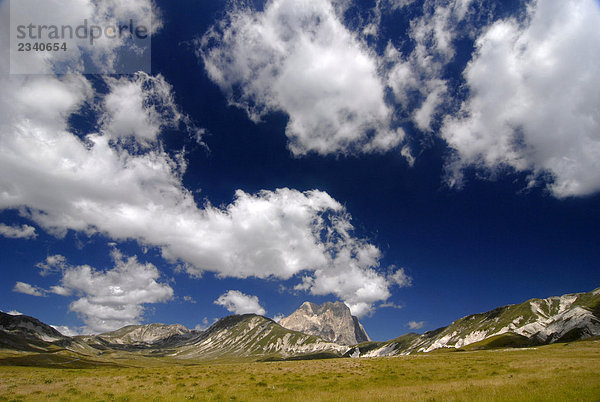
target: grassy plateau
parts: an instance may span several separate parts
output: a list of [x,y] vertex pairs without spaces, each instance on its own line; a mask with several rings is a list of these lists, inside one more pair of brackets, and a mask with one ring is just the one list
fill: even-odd
[[456,401],[471,400],[494,401],[535,401],[600,400],[600,340],[581,341],[533,348],[460,351],[440,351],[401,357],[265,362],[197,361],[144,357],[132,360],[117,356],[104,357],[97,361],[86,360],[75,355],[21,353],[0,351],[0,401],[81,401],[147,401],[220,400],[229,401],[284,400],[295,401],[318,400],[332,401],[373,400],[388,401],[393,400]]

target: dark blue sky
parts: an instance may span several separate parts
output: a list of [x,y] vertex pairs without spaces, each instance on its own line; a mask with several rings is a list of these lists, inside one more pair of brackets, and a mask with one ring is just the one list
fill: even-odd
[[[172,87],[177,106],[199,127],[205,128],[204,147],[182,129],[166,129],[160,137],[165,149],[173,154],[185,147],[188,164],[182,184],[193,193],[197,204],[227,205],[233,201],[236,189],[250,193],[287,187],[301,191],[322,190],[344,205],[351,217],[356,237],[368,240],[382,251],[379,270],[384,271],[390,266],[402,267],[412,279],[412,287],[391,287],[391,302],[402,308],[380,307],[360,319],[373,340],[390,339],[409,331],[408,321],[424,322],[420,331],[435,329],[463,316],[536,297],[545,297],[594,289],[600,285],[600,231],[600,196],[595,192],[580,196],[556,197],[542,180],[528,188],[530,170],[517,171],[506,167],[495,170],[466,166],[463,188],[450,188],[446,182],[446,165],[454,152],[439,134],[445,113],[455,113],[471,92],[462,74],[473,55],[475,35],[465,33],[471,26],[479,28],[523,11],[523,2],[477,2],[471,19],[457,22],[453,44],[456,54],[443,66],[440,77],[446,79],[453,99],[440,106],[430,133],[419,129],[411,119],[412,109],[395,105],[396,125],[404,129],[416,160],[412,167],[396,147],[379,153],[366,153],[295,156],[290,152],[285,132],[290,117],[283,111],[269,113],[260,124],[251,121],[244,110],[229,105],[222,89],[207,76],[202,59],[195,54],[194,39],[200,39],[215,21],[226,16],[226,2],[160,1],[164,28],[152,38],[152,75],[161,74]],[[52,235],[34,221],[23,218],[13,208],[0,212],[0,221],[8,225],[33,224],[39,236],[33,241],[0,237],[2,281],[0,308],[5,311],[16,310],[53,324],[77,327],[83,325],[77,314],[69,310],[70,299],[53,294],[41,298],[12,291],[17,280],[46,288],[57,283],[57,276],[41,276],[35,265],[51,255],[65,255],[71,265],[90,265],[99,269],[111,269],[111,236],[70,231],[63,239]],[[317,296],[301,291],[290,290],[299,280],[219,278],[209,271],[200,278],[191,278],[162,257],[157,247],[143,248],[134,240],[116,242],[124,255],[137,255],[140,261],[153,263],[174,290],[174,297],[170,302],[147,305],[143,322],[181,323],[189,327],[229,314],[224,308],[212,302],[231,288],[258,297],[268,316],[290,313],[305,300],[320,302],[337,299],[334,295]],[[426,14],[422,0],[382,16],[379,37],[364,39],[380,57],[390,41],[406,55],[413,51],[416,43],[409,35],[411,21]],[[360,1],[346,13],[345,27],[356,32],[371,16],[376,2]],[[94,120],[86,115],[71,120],[72,128],[85,136]],[[421,104],[425,95],[415,93],[408,103]],[[484,19],[478,9],[492,10]],[[183,296],[191,296],[195,302],[184,301]]]

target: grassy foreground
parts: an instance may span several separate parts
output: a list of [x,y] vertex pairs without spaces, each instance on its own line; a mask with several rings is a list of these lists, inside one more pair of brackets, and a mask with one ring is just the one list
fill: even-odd
[[[531,401],[600,400],[600,340],[565,344],[559,344],[531,349],[443,352],[391,358],[347,359],[251,363],[179,362],[156,359],[142,367],[133,367],[138,361],[123,361],[120,366],[102,366],[83,368],[52,368],[13,366],[0,366],[0,400],[81,400],[160,401],[183,400],[289,400],[293,401],[320,400],[346,401],[351,400],[497,400]],[[12,360],[0,359],[5,365]]]

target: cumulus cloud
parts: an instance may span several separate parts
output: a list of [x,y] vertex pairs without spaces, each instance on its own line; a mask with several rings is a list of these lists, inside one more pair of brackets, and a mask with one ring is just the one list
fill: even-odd
[[548,188],[556,197],[579,196],[589,194],[600,190],[600,75],[600,36],[596,33],[600,22],[600,10],[595,0],[562,1],[558,0],[538,0],[528,5],[528,21],[523,25],[512,19],[497,21],[476,42],[477,52],[464,73],[471,96],[463,103],[459,117],[447,117],[441,135],[456,152],[456,160],[450,166],[452,183],[460,183],[462,167],[473,165],[494,171],[506,167],[519,171],[532,171],[532,182],[539,176],[549,172],[553,179]]
[[229,290],[214,301],[215,304],[223,306],[229,311],[235,314],[247,314],[252,313],[260,315],[266,314],[266,310],[260,305],[259,300],[257,296],[248,295],[236,290]]
[[339,265],[332,269],[326,270],[317,270],[314,276],[314,280],[310,289],[310,293],[316,295],[324,295],[332,293],[341,298],[350,309],[353,315],[361,317],[372,312],[374,303],[381,300],[385,300],[391,296],[389,289],[389,284],[384,277],[378,274],[375,270],[369,269],[362,269],[353,262],[349,266]]
[[[0,195],[0,206],[7,208],[29,207],[25,215],[59,237],[69,229],[91,233],[101,232],[114,239],[137,239],[140,243],[161,247],[164,257],[174,262],[183,261],[183,268],[197,277],[204,270],[213,271],[223,277],[274,277],[287,279],[303,271],[319,269],[320,276],[344,276],[344,269],[338,262],[353,249],[362,261],[351,270],[358,275],[374,266],[379,254],[375,247],[352,237],[349,216],[342,205],[322,191],[301,192],[289,189],[266,191],[253,195],[237,190],[234,202],[222,209],[208,204],[202,209],[197,206],[191,193],[181,186],[179,165],[160,150],[153,149],[141,154],[132,155],[124,148],[114,149],[106,136],[91,134],[84,143],[66,130],[64,120],[75,103],[88,90],[77,80],[67,82],[57,79],[50,84],[69,94],[68,88],[81,96],[72,95],[57,112],[56,120],[42,124],[33,119],[27,120],[36,130],[26,129],[17,124],[12,128],[22,135],[14,136],[7,129],[0,138],[8,155],[0,161],[5,175],[0,176],[0,187],[7,190]],[[47,261],[37,266],[45,273],[57,265]],[[364,259],[362,253],[372,253],[376,258]],[[319,292],[326,292],[327,286],[319,286]],[[334,240],[337,234],[343,237],[343,241]],[[57,130],[47,130],[52,124]],[[377,277],[374,271],[367,275]]]
[[417,321],[411,321],[407,323],[407,326],[412,330],[417,330],[422,329],[425,324],[425,322],[423,321],[415,322]]
[[111,270],[101,271],[87,265],[77,266],[68,266],[63,272],[60,287],[69,291],[77,295],[78,299],[70,304],[69,309],[81,316],[87,327],[86,331],[97,333],[115,330],[126,325],[139,324],[144,312],[144,304],[169,301],[173,296],[173,289],[167,284],[159,282],[160,274],[157,268],[151,263],[141,264],[136,257],[125,257],[116,250],[113,255],[115,265]]
[[336,9],[329,0],[315,0],[299,2],[290,0],[269,0],[261,13],[238,5],[229,10],[226,17],[209,30],[199,42],[198,54],[203,60],[208,75],[226,94],[230,103],[246,110],[250,118],[258,123],[269,112],[282,111],[290,115],[286,131],[290,149],[296,156],[312,152],[323,154],[387,150],[396,146],[403,140],[404,131],[390,129],[391,110],[384,101],[385,86],[378,74],[378,57],[358,40],[356,36],[345,27],[336,13]]
[[71,266],[62,255],[48,256],[46,261],[39,264],[44,270],[41,274],[59,274],[61,278],[60,284],[52,286],[48,291],[22,282],[17,282],[13,291],[39,296],[44,296],[49,293],[67,297],[74,295],[77,299],[68,306],[70,310],[77,313],[83,320],[86,326],[76,332],[99,333],[114,330],[127,325],[140,324],[144,311],[144,304],[165,302],[173,298],[173,289],[167,284],[159,282],[161,272],[151,263],[144,264],[139,262],[136,256],[130,257],[123,256],[118,249],[114,249],[112,255],[115,266],[109,270],[99,270],[88,265]]
[[21,293],[33,296],[41,297],[45,296],[45,291],[42,289],[36,286],[23,282],[17,281],[13,289],[13,292]]
[[399,268],[389,274],[387,278],[390,283],[396,285],[400,287],[410,287],[412,284],[412,278],[406,274],[404,268]]
[[50,293],[53,293],[62,296],[70,296],[72,293],[71,289],[61,286],[51,286],[51,287],[49,290]]
[[192,125],[190,119],[179,111],[175,103],[171,85],[167,83],[162,75],[152,76],[142,72],[138,72],[133,77],[121,78],[105,78],[109,87],[109,92],[104,101],[103,132],[115,139],[135,137],[136,142],[141,145],[147,147],[156,141],[159,134],[164,128],[177,128],[182,122],[191,129]]
[[53,256],[48,256],[44,262],[37,263],[36,267],[40,269],[40,273],[43,277],[51,273],[62,272],[67,266],[67,261],[65,256],[59,255],[51,255]]
[[20,225],[22,226],[15,225],[9,226],[0,222],[0,235],[8,238],[21,239],[32,239],[37,237],[35,228],[29,225]]
[[432,124],[439,118],[440,107],[451,100],[448,90],[448,84],[443,75],[444,67],[453,60],[456,52],[454,43],[459,36],[471,34],[458,28],[461,22],[469,18],[472,11],[471,7],[477,0],[425,0],[423,4],[423,14],[412,19],[410,25],[409,36],[415,46],[409,54],[401,54],[390,41],[385,52],[385,60],[388,65],[387,76],[387,83],[393,91],[396,100],[420,130],[427,132],[433,132]]
[[[305,275],[312,283],[305,289],[317,294],[334,293],[352,306],[355,314],[371,310],[374,302],[388,298],[390,284],[384,275],[378,272],[380,253],[376,246],[354,236],[350,217],[344,206],[324,192],[316,190],[302,192],[286,188],[250,194],[238,189],[231,204],[217,207],[207,202],[202,208],[196,204],[193,194],[183,186],[182,177],[187,166],[182,154],[170,156],[161,145],[159,135],[164,128],[189,121],[174,105],[171,87],[159,76],[154,77],[141,73],[133,76],[106,79],[108,94],[97,93],[84,75],[72,74],[56,77],[51,75],[26,77],[4,74],[0,78],[3,90],[0,94],[0,208],[17,210],[49,233],[62,238],[70,229],[90,235],[100,233],[116,241],[134,239],[141,245],[158,247],[167,260],[179,265],[190,275],[198,277],[206,270],[223,277],[245,278],[250,277],[288,279],[298,275]],[[365,83],[367,90],[371,82],[371,63],[362,48],[334,17],[334,11],[315,1],[314,10],[300,9],[310,25],[314,23],[314,12],[324,18],[314,34],[320,37],[322,30],[337,30],[358,59],[365,70],[352,80]],[[88,319],[88,326],[97,330],[115,326],[111,322],[112,312],[83,298],[73,307]],[[92,106],[98,113],[97,132],[73,133],[68,120],[85,106]],[[42,274],[69,271],[64,256],[52,256],[38,265]],[[77,288],[63,284],[51,288],[49,292],[61,295],[78,292]],[[138,320],[141,309],[127,305],[127,318],[120,323]],[[366,96],[344,93],[341,98],[364,100]],[[380,134],[370,139],[383,145]],[[305,31],[294,25],[295,35]],[[281,7],[289,11],[289,4],[282,2]],[[106,317],[102,323],[93,317]],[[268,18],[260,13],[256,18]],[[276,29],[286,29],[281,23]]]

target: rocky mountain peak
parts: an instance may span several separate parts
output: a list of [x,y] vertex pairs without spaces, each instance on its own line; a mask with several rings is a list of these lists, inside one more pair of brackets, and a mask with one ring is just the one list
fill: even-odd
[[283,327],[308,334],[318,336],[326,340],[345,345],[353,345],[370,340],[364,328],[359,321],[357,317],[352,316],[349,308],[343,302],[327,302],[321,305],[310,302],[304,302],[298,309],[289,316],[283,319],[278,323]]

